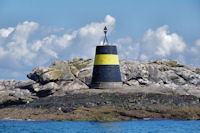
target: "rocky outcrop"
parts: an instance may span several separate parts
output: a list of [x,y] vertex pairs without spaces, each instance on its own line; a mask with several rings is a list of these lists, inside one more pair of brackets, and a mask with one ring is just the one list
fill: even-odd
[[[197,106],[199,110],[200,86],[200,68],[191,66],[182,65],[175,61],[167,60],[145,61],[141,62],[137,61],[120,60],[120,69],[123,83],[123,87],[120,89],[109,89],[102,90],[89,88],[92,76],[93,60],[91,59],[74,58],[74,59],[67,61],[54,61],[51,66],[45,67],[39,67],[34,69],[27,76],[30,80],[23,81],[7,80],[0,80],[0,108],[5,108],[12,105],[18,105],[17,107],[31,108],[36,109],[36,108],[49,107],[58,111],[56,114],[61,110],[63,114],[71,110],[72,117],[65,119],[68,120],[80,120],[73,115],[77,113],[77,110],[87,108],[91,111],[90,108],[107,108],[114,107],[111,112],[114,116],[118,115],[119,119],[126,118],[131,119],[137,117],[142,117],[140,112],[136,117],[134,111],[141,110],[148,112],[144,117],[157,113],[155,117],[156,118],[177,118],[174,116],[182,112],[181,118],[192,111],[184,108],[194,108],[194,120],[195,119],[200,119],[199,111],[195,112]],[[159,114],[159,117],[158,116],[158,108],[166,114]],[[81,120],[85,120],[90,113],[88,114],[84,111],[86,117]],[[105,116],[106,112],[100,112],[101,116]],[[130,118],[126,116],[131,114]],[[117,112],[119,108],[121,111]],[[132,111],[134,112],[126,112],[128,111]],[[189,117],[188,119],[193,119]],[[95,113],[94,115],[96,120]],[[27,113],[27,115],[31,115]]]
[[141,85],[147,85],[154,84],[174,86],[180,86],[187,85],[196,86],[200,86],[200,77],[199,70],[200,68],[196,68],[191,66],[186,66],[179,64],[175,61],[165,60],[160,60],[158,61],[136,62],[132,61],[122,61],[121,64],[121,68],[123,80],[126,84],[127,81],[136,80]]
[[29,89],[32,85],[35,82],[30,80],[26,81],[23,81],[17,82],[14,80],[0,80],[0,107],[3,107],[13,105],[22,104],[30,102],[37,98],[36,96],[29,91]]
[[32,87],[39,97],[43,95],[41,94],[49,89],[49,92],[45,94],[63,95],[68,91],[83,88],[89,88],[89,86],[91,81],[92,69],[93,65],[93,61],[94,60],[90,59],[85,60],[80,58],[74,58],[73,60],[65,61],[59,61],[53,62],[51,66],[47,67],[41,67],[33,69],[33,71],[26,76],[37,83],[32,86]]
[[92,59],[84,60],[79,58],[75,58],[75,59],[68,61],[59,61],[53,62],[51,66],[47,67],[42,67],[36,68],[26,76],[32,80],[21,81],[9,80],[0,80],[0,107],[4,107],[7,106],[27,103],[39,98],[53,95],[56,96],[60,96],[65,95],[65,92],[82,88],[88,88],[88,87],[90,83],[92,71],[93,61]]
[[[175,61],[167,60],[146,61],[142,62],[136,61],[130,61],[122,60],[120,62],[120,66],[123,84],[124,88],[128,87],[129,88],[133,88],[141,86],[144,87],[150,86],[153,88],[161,87],[163,92],[163,90],[184,95],[194,95],[200,97],[200,68],[196,67],[182,65]],[[49,93],[50,94],[61,95],[68,91],[83,88],[89,88],[91,80],[93,64],[93,60],[89,59],[85,60],[81,58],[74,58],[73,60],[65,61],[59,61],[53,62],[51,66],[45,67],[36,68],[30,73],[26,76],[39,84],[33,87],[34,90],[47,88],[45,87],[41,87],[54,81],[54,89],[50,89],[55,92]]]
[[81,81],[87,85],[89,85],[91,77],[93,62],[93,60],[91,59],[85,60],[81,58],[74,58],[73,60],[67,61],[57,61],[53,62],[51,66],[47,67],[41,67],[33,69],[33,72],[30,73],[26,76],[29,78],[33,80],[42,84],[49,83],[47,82],[65,81],[72,81],[76,79],[80,80]]
[[[26,76],[31,80],[24,81],[6,80],[0,80],[0,105],[4,106],[12,104],[17,104],[29,102],[33,100],[41,97],[52,96],[62,96],[70,91],[89,88],[92,76],[93,60],[91,59],[74,58],[74,59],[67,61],[57,61],[53,62],[51,66],[47,67],[40,67],[36,68],[30,73]],[[123,89],[127,88],[136,91],[156,93],[165,93],[185,95],[192,95],[200,97],[200,68],[190,66],[182,65],[175,61],[167,60],[146,61],[142,62],[136,61],[132,61],[120,60],[120,66],[123,83]]]

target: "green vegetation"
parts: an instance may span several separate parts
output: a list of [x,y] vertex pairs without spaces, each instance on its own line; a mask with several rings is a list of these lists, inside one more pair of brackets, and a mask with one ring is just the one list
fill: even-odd
[[102,122],[113,121],[117,121],[121,120],[117,117],[120,115],[116,112],[116,109],[112,108],[107,108],[103,107],[105,108],[99,108],[83,109],[85,108],[81,109],[78,109],[74,111],[75,114],[79,116],[77,120],[80,121],[93,121]]
[[179,119],[184,120],[182,119],[187,120],[196,120],[197,117],[199,121],[200,119],[200,106],[195,106],[197,107],[183,107],[179,108],[169,111],[170,115],[171,113],[172,118]]
[[50,76],[51,75],[53,77],[55,78],[53,79],[58,79],[62,76],[63,72],[62,70],[56,70],[48,72]]

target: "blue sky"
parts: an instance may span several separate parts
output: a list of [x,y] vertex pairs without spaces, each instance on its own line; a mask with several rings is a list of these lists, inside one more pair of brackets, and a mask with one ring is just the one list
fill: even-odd
[[26,74],[31,71],[34,67],[41,66],[46,66],[55,60],[67,60],[74,57],[93,58],[95,46],[100,44],[103,38],[102,27],[107,25],[110,32],[108,38],[111,43],[118,46],[119,55],[120,59],[144,60],[155,59],[168,59],[177,60],[184,64],[200,66],[200,0],[111,0],[103,0],[99,1],[89,0],[30,0],[20,0],[16,1],[8,0],[1,0],[0,5],[0,79],[26,79]]

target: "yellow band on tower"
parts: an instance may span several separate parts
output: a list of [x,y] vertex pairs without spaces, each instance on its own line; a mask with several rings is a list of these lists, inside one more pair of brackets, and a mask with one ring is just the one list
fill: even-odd
[[95,56],[95,60],[94,65],[119,65],[119,62],[118,55],[110,54],[99,54]]

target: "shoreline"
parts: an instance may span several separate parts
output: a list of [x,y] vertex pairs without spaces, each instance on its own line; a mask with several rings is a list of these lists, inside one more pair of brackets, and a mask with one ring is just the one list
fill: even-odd
[[38,67],[26,75],[30,80],[23,81],[7,80],[0,80],[0,119],[6,118],[21,119],[48,120],[54,120],[61,121],[65,120],[78,121],[97,121],[101,122],[108,121],[118,121],[139,119],[148,118],[155,119],[159,118],[170,119],[195,120],[200,120],[200,68],[198,67],[188,66],[180,64],[176,61],[168,60],[136,61],[132,61],[120,60],[120,69],[122,80],[122,88],[109,89],[94,89],[90,88],[94,60],[90,59],[75,58],[67,61],[55,61],[50,66],[44,67]]
[[121,93],[117,92],[107,92],[103,91],[94,93],[93,90],[83,90],[69,92],[63,96],[51,96],[38,99],[26,104],[16,105],[0,108],[0,119],[8,118],[15,119],[20,119],[25,120],[29,119],[38,121],[39,120],[67,121],[92,121],[101,122],[120,121],[135,120],[152,119],[150,120],[159,119],[165,119],[188,120],[200,120],[200,107],[199,98],[194,96],[188,95],[174,95],[154,93],[134,92]]
[[[193,116],[196,114],[190,115],[192,116],[184,117],[184,116],[189,114],[168,113],[162,113],[150,112],[143,110],[121,111],[119,110],[111,110],[110,112],[105,110],[100,113],[95,111],[92,112],[91,110],[97,110],[95,109],[78,109],[73,112],[69,113],[53,112],[55,113],[43,113],[40,115],[36,113],[41,112],[43,111],[36,109],[32,110],[32,113],[25,114],[21,115],[18,115],[23,111],[27,112],[26,108],[24,111],[24,109],[16,111],[16,109],[10,108],[11,113],[8,116],[10,117],[5,116],[1,118],[0,117],[0,121],[80,121],[99,122],[111,122],[126,121],[145,120],[143,121],[154,120],[178,120],[182,121],[182,120],[186,121],[195,120],[199,121],[200,119],[197,119]],[[188,113],[193,110],[191,110],[187,112],[181,112],[184,113]],[[5,110],[0,109],[0,112],[5,111]],[[8,111],[8,108],[5,109]],[[15,113],[12,112],[13,110]]]
[[12,121],[13,123],[13,121],[20,122],[89,122],[104,123],[108,123],[117,122],[121,122],[136,121],[200,121],[200,120],[185,120],[171,119],[154,119],[146,118],[138,120],[132,120],[118,121],[108,121],[104,122],[92,121],[67,121],[69,120],[63,121],[48,120],[28,120],[18,119],[4,118],[5,119],[0,119],[0,122],[8,122]]

